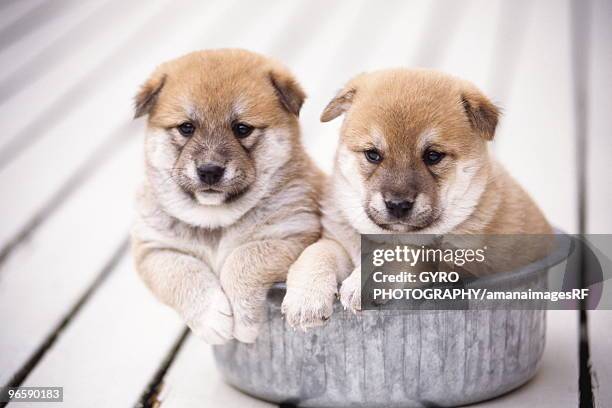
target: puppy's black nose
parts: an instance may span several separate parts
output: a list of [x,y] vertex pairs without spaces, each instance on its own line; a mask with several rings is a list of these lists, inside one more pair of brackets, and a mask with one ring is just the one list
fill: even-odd
[[392,215],[396,218],[403,218],[409,213],[413,206],[413,202],[409,201],[393,200],[389,200],[385,202],[386,207]]
[[198,167],[197,172],[199,179],[204,183],[210,185],[217,184],[215,183],[219,182],[223,175],[226,168],[217,165],[211,164],[207,164]]

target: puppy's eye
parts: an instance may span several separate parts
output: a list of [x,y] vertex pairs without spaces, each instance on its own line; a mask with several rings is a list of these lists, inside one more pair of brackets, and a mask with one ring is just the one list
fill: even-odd
[[180,124],[177,128],[180,134],[185,137],[189,137],[192,136],[195,131],[195,126],[190,122],[185,122],[181,124]]
[[382,155],[375,149],[369,149],[364,152],[366,159],[371,163],[375,164],[379,164],[383,159]]
[[439,163],[445,156],[445,154],[434,150],[427,150],[424,154],[423,159],[426,164],[432,166],[430,165],[435,165]]
[[241,138],[245,138],[249,136],[253,131],[254,127],[247,124],[238,122],[239,123],[234,123],[232,126],[232,130],[236,137]]

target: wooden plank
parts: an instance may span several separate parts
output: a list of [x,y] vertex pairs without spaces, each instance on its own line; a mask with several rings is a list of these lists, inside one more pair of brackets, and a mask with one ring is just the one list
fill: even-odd
[[[28,121],[36,120],[51,104],[59,103],[58,98],[67,90],[90,77],[92,82],[85,85],[95,88],[98,82],[94,82],[90,75],[97,65],[103,62],[114,68],[130,62],[108,60],[118,47],[148,23],[150,19],[158,13],[167,0],[153,0],[146,8],[138,7],[136,3],[126,4],[118,0],[113,0],[100,6],[96,12],[88,16],[62,38],[20,66],[8,65],[7,73],[0,83],[0,115],[9,118],[22,118],[24,106],[28,107]],[[5,150],[8,142],[14,139],[28,122],[24,120],[7,121],[0,137],[0,149]],[[105,30],[111,20],[113,21],[113,30]],[[41,135],[30,135],[32,140]],[[62,103],[72,103],[68,100]],[[100,80],[105,78],[94,78]]]
[[612,310],[594,310],[588,312],[588,334],[590,353],[590,358],[593,388],[593,394],[595,407],[601,408],[609,406],[612,399],[612,366],[611,362],[612,350]]
[[46,2],[47,0],[8,0],[0,3],[0,33],[4,33],[6,28],[15,24],[20,19],[27,18],[27,14],[31,12],[35,8]]
[[532,196],[552,223],[568,232],[577,232],[577,219],[574,141],[574,108],[572,99],[571,52],[569,45],[570,31],[570,2],[565,1],[539,1],[532,5],[532,15],[525,29],[525,45],[516,64],[517,73],[513,81],[513,86],[503,107],[504,113],[495,143],[496,155],[509,171]]
[[522,53],[528,39],[526,35],[526,29],[533,19],[533,0],[516,0],[512,2],[503,1],[498,8],[498,25],[495,31],[496,45],[492,53],[493,55],[483,88],[492,100],[503,105],[508,102],[508,95],[514,85],[514,79],[517,73],[517,65],[522,57]]
[[165,378],[161,393],[158,398],[161,402],[161,408],[177,408],[197,406],[218,407],[234,407],[255,408],[274,407],[278,406],[248,396],[231,387],[223,379],[215,366],[212,348],[195,337],[191,336],[177,357]]
[[416,46],[411,54],[410,64],[415,67],[434,68],[439,66],[441,60],[447,51],[447,45],[452,42],[452,37],[458,33],[458,28],[465,15],[465,11],[471,8],[474,3],[474,0],[462,2],[448,2],[441,0],[433,3],[426,17],[427,21],[424,29],[420,34]]
[[0,82],[13,71],[13,67],[23,66],[23,64],[63,37],[66,33],[71,31],[75,26],[89,15],[100,7],[100,3],[92,0],[88,0],[74,3],[62,13],[54,15],[35,26],[30,28],[23,37],[15,41],[10,42],[4,47],[0,49],[0,61],[7,69],[0,71]]
[[[612,34],[612,5],[609,1],[593,0],[577,4],[579,13],[575,18],[576,31],[575,36],[577,47],[575,51],[577,77],[580,81],[576,90],[577,95],[576,108],[583,116],[580,125],[579,144],[575,147],[585,154],[584,160],[585,174],[583,174],[584,212],[584,232],[592,234],[609,234],[612,230],[612,218],[609,213],[612,203],[612,187],[610,181],[610,171],[609,158],[612,153],[612,129],[609,118],[612,107],[612,79],[610,75],[612,68],[612,50],[609,45]],[[612,366],[611,362],[612,346],[612,299],[610,295],[612,288],[610,259],[601,256],[605,281],[592,287],[599,290],[603,289],[603,295],[598,306],[601,310],[591,310],[586,312],[584,340],[586,342],[581,349],[584,376],[590,375],[592,394],[592,401],[595,407],[608,407],[612,402]],[[602,248],[609,247],[604,236],[593,236],[588,239],[595,247]],[[585,381],[584,388],[590,385]]]
[[47,219],[25,245],[18,247],[6,261],[0,273],[0,316],[11,316],[3,321],[3,333],[10,333],[0,337],[0,384],[5,385],[19,371],[74,305],[85,290],[100,272],[117,247],[127,236],[130,224],[133,193],[141,172],[140,139],[135,137],[126,147],[98,169],[92,178],[79,192],[68,199],[59,211]]
[[541,365],[534,379],[516,390],[496,399],[473,405],[474,407],[505,408],[525,407],[529,406],[547,408],[566,408],[578,406],[578,333],[579,327],[577,311],[569,310],[552,310],[547,312],[547,339]]
[[76,0],[56,0],[43,2],[32,8],[26,13],[12,23],[7,29],[3,31],[0,37],[0,50],[7,45],[18,41],[32,31],[36,31],[37,27],[63,13],[67,9],[73,6]]
[[[312,5],[301,0],[287,3],[279,3],[272,0],[264,0],[258,4],[246,3],[238,1],[233,9],[227,13],[228,18],[235,19],[239,24],[252,25],[255,20],[262,23],[266,27],[251,27],[250,34],[234,30],[229,30],[225,27],[220,25],[210,32],[207,37],[198,39],[197,49],[214,48],[224,48],[228,47],[243,48],[276,58],[290,68],[292,59],[288,57],[285,45],[293,37],[305,34],[295,26],[295,21],[309,15],[312,9],[318,9],[322,11],[320,17],[326,13],[323,7],[325,3],[319,0],[315,0]],[[274,9],[274,13],[269,12]]]
[[432,67],[473,82],[486,93],[488,92],[486,80],[489,76],[494,63],[495,51],[498,47],[504,47],[504,43],[499,41],[497,29],[503,19],[500,12],[502,6],[500,1],[484,1],[480,0],[461,5],[464,15],[458,22],[453,36],[447,40],[446,51],[439,59],[440,61]]
[[[134,404],[160,362],[171,347],[175,338],[182,330],[183,324],[172,310],[163,306],[154,299],[133,271],[131,256],[126,256],[114,272],[75,318],[73,322],[26,380],[23,386],[41,386],[56,384],[64,387],[64,405],[76,407],[126,407]],[[55,407],[55,403],[48,403],[48,407]]]
[[587,156],[587,232],[609,234],[612,230],[612,217],[609,212],[612,207],[612,184],[610,180],[610,157],[612,157],[612,126],[610,122],[610,113],[612,109],[612,49],[609,42],[612,37],[612,3],[604,0],[594,0],[587,3],[591,5],[590,16],[590,31],[588,72],[589,76],[587,110],[588,145]]
[[604,281],[589,287],[592,293],[602,293],[598,303],[589,303],[589,307],[593,308],[597,307],[598,310],[587,310],[585,339],[588,343],[589,355],[583,356],[585,364],[590,368],[591,382],[594,406],[598,408],[608,407],[612,401],[612,290],[612,259],[610,259],[610,240],[609,235],[590,235],[588,240],[595,252],[602,268]]

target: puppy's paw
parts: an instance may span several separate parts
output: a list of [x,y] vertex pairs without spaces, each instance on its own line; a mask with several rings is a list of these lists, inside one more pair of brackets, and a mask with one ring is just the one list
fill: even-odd
[[352,312],[356,312],[361,310],[361,278],[360,274],[353,273],[347,278],[343,282],[340,289],[340,300],[345,309],[351,310]]
[[244,343],[254,343],[259,333],[259,329],[261,324],[257,322],[248,321],[236,319],[233,334],[234,338]]
[[253,309],[249,307],[239,306],[234,303],[234,318],[233,337],[237,340],[244,343],[254,343],[258,335],[261,324],[261,319],[258,313]]
[[216,345],[225,343],[233,338],[234,321],[230,304],[224,293],[219,289],[210,294],[209,301],[206,306],[197,311],[190,313],[191,316],[186,319],[187,324],[194,333],[194,334],[207,343],[212,345]]
[[302,290],[295,288],[288,288],[281,307],[281,311],[289,325],[294,328],[300,328],[305,331],[309,328],[316,327],[325,324],[333,312],[333,305],[336,295],[335,290],[326,288],[319,288],[306,290]]
[[252,343],[256,340],[263,318],[268,287],[251,285],[252,286],[245,286],[235,285],[232,280],[222,280],[222,285],[231,305],[234,323],[233,328],[233,337],[237,340],[244,343]]

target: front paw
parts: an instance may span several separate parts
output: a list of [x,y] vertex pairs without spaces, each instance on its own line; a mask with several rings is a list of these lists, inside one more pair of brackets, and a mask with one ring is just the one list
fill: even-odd
[[352,312],[356,312],[361,310],[361,278],[360,274],[353,274],[346,278],[343,282],[340,289],[340,300],[345,309],[351,310]]
[[186,313],[186,322],[195,335],[209,344],[213,345],[224,344],[233,338],[233,331],[234,321],[231,306],[225,294],[220,289],[211,294],[209,301],[205,307],[198,308],[196,307]]
[[234,302],[234,312],[235,316],[233,334],[234,338],[239,341],[245,343],[254,343],[258,335],[262,320],[260,309],[261,308],[250,305],[241,305]]
[[322,325],[329,319],[333,311],[333,304],[337,292],[333,289],[323,288],[303,290],[289,287],[286,294],[281,307],[281,311],[289,325],[294,328],[300,328],[305,331],[310,328]]
[[231,285],[226,283],[224,289],[230,302],[233,315],[233,338],[244,343],[254,343],[258,335],[260,327],[263,321],[263,316],[268,288],[259,286],[243,287],[236,285]]

